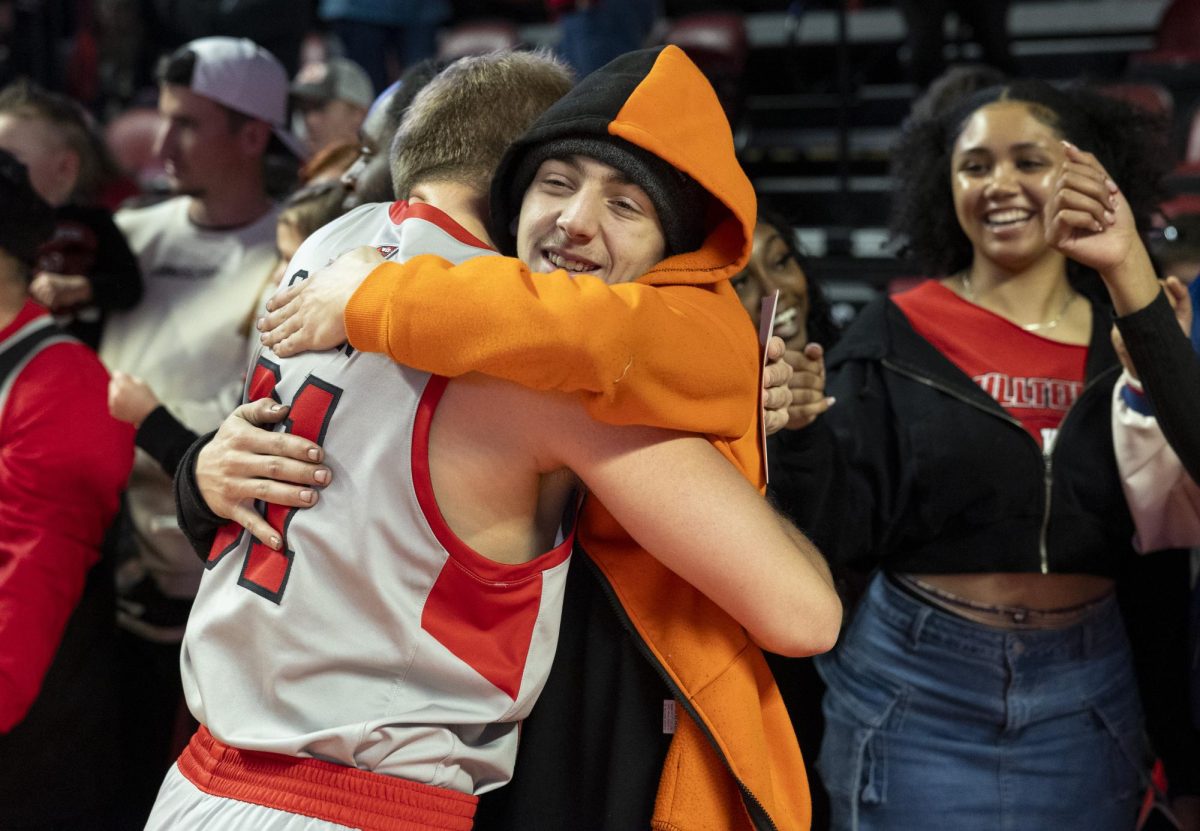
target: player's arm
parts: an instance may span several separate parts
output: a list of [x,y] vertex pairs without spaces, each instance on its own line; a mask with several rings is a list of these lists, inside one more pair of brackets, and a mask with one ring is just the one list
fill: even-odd
[[7,732],[21,721],[36,697],[69,618],[83,592],[87,573],[97,560],[103,535],[116,513],[120,493],[132,464],[132,430],[108,417],[105,400],[106,375],[97,361],[57,363],[66,347],[55,347],[33,359],[11,391],[3,415],[4,442],[0,448],[0,732]]
[[[423,371],[454,377],[473,371],[533,388],[581,393],[592,416],[611,423],[644,424],[729,437],[744,435],[755,416],[745,405],[759,393],[758,355],[752,327],[729,286],[653,286],[642,283],[609,285],[597,278],[560,272],[532,274],[518,259],[482,256],[456,266],[430,254],[401,263],[385,263],[368,272],[364,264],[339,271],[339,262],[309,278],[304,285],[277,297],[267,318],[265,343],[284,355],[299,342],[305,348],[326,348],[343,332],[356,349],[384,354]],[[305,303],[316,300],[322,281],[341,282],[340,304],[348,297],[343,324],[326,332],[317,321],[310,323],[326,336],[312,343],[297,333],[306,314]]]
[[578,474],[590,490],[642,547],[728,612],[764,648],[784,655],[801,656],[827,651],[835,642],[843,613],[825,560],[808,539],[777,513],[717,450],[706,440],[654,428],[609,426],[593,421],[577,402],[566,397],[542,395],[535,406],[526,407],[529,434],[537,439],[530,449],[547,470],[564,464]]

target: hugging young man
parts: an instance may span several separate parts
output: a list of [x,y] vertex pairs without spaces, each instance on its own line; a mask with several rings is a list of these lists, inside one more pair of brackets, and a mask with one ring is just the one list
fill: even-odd
[[[569,264],[575,274],[532,275],[516,261],[480,257],[449,271],[435,257],[408,260],[404,282],[377,272],[356,296],[365,330],[375,324],[374,351],[381,351],[390,321],[412,335],[412,327],[449,325],[462,305],[458,337],[470,332],[469,343],[448,343],[443,330],[408,365],[453,376],[472,369],[529,386],[563,390],[597,422],[580,435],[599,429],[599,422],[679,427],[704,434],[750,481],[762,486],[758,423],[759,359],[755,333],[726,278],[745,263],[755,214],[753,192],[734,158],[731,135],[711,88],[681,51],[671,47],[629,54],[588,79],[546,113],[504,156],[493,182],[489,230],[502,251],[518,250],[541,267]],[[616,517],[621,495],[594,491],[582,508],[578,551],[587,555],[568,577],[564,641],[539,712],[525,727],[517,778],[507,790],[517,799],[503,809],[511,821],[568,822],[572,803],[614,828],[661,819],[685,827],[797,827],[807,823],[807,786],[793,733],[761,653],[752,640],[788,653],[821,650],[835,635],[840,611],[818,554],[805,546],[773,560],[766,547],[726,537],[723,508],[695,529],[717,548],[696,573],[639,537],[635,517]],[[675,487],[666,480],[682,469],[665,464],[641,506],[659,516],[715,492],[693,480]],[[443,308],[399,318],[385,314],[400,285],[438,283]],[[600,684],[586,681],[598,653],[580,658],[583,643],[597,645],[630,673],[598,671]],[[209,488],[208,499],[268,538],[275,535],[220,498]],[[196,463],[200,484],[211,481],[220,439]],[[533,728],[574,707],[568,733]],[[684,708],[674,735],[663,730],[664,702]],[[610,718],[615,707],[637,697],[635,721]],[[183,476],[181,501],[195,505],[196,486]],[[452,297],[465,285],[480,295],[456,305]],[[289,490],[267,485],[269,498],[287,502]],[[704,572],[737,564],[735,579]],[[286,447],[316,449],[312,443],[286,437]],[[630,237],[642,248],[638,256],[626,258]],[[457,361],[459,365],[434,369],[429,360]],[[637,753],[626,755],[623,735],[637,744]],[[637,280],[611,287],[606,280]]]

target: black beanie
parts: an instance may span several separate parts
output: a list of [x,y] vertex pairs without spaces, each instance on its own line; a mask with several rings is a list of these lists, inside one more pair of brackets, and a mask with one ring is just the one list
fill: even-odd
[[34,265],[39,247],[51,236],[55,226],[54,211],[32,188],[26,167],[8,152],[0,150],[0,248],[30,267]]
[[664,233],[667,256],[698,250],[703,243],[705,234],[704,223],[708,193],[694,179],[653,154],[619,137],[567,136],[531,146],[517,164],[509,192],[510,217],[518,218],[522,199],[540,165],[548,159],[564,159],[574,156],[589,157],[618,170],[631,182],[642,188],[653,204]]

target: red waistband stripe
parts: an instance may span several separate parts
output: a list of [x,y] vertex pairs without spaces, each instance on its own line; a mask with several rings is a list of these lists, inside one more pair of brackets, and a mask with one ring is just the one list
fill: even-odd
[[274,753],[242,750],[222,743],[202,725],[178,759],[178,769],[191,783],[206,793],[327,821],[364,831],[471,831],[477,796],[308,758],[300,758]]

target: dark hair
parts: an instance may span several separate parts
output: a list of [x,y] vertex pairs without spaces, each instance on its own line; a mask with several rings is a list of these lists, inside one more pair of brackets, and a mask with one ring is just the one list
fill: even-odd
[[950,67],[931,82],[925,92],[912,103],[910,117],[914,119],[924,119],[933,118],[951,109],[968,96],[982,89],[1002,85],[1006,80],[1005,73],[994,67],[982,64],[959,64]]
[[155,76],[157,83],[190,87],[193,79],[197,60],[197,56],[194,51],[185,47],[177,50],[161,58],[156,68]]
[[292,225],[304,240],[317,230],[345,213],[343,203],[346,193],[345,187],[338,181],[323,181],[307,185],[293,192],[283,203],[279,212],[277,222]]
[[[971,265],[972,247],[956,218],[951,189],[950,162],[953,146],[970,116],[982,107],[999,102],[1027,103],[1033,116],[1082,149],[1094,153],[1120,187],[1129,203],[1139,228],[1146,228],[1160,195],[1161,180],[1167,168],[1166,121],[1125,102],[1105,96],[1081,84],[1072,84],[1061,90],[1041,81],[1022,80],[981,90],[929,118],[912,118],[903,125],[901,137],[892,155],[893,196],[890,229],[906,243],[901,251],[929,276],[952,274]],[[1068,260],[1069,274],[1076,280],[1087,270]]]
[[[7,151],[0,150],[0,248],[17,260],[27,269],[33,265],[39,248],[51,235],[55,226],[54,211],[32,187],[26,167]],[[29,274],[26,269],[22,276],[28,280]]]
[[827,350],[835,344],[839,336],[839,331],[832,318],[830,304],[820,284],[813,277],[806,254],[799,245],[795,230],[795,223],[773,207],[760,200],[757,221],[771,226],[780,232],[780,236],[789,252],[804,273],[807,287],[808,303],[808,312],[806,321],[807,341],[821,344]]

